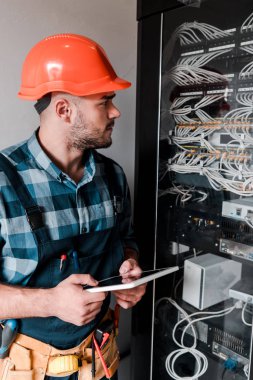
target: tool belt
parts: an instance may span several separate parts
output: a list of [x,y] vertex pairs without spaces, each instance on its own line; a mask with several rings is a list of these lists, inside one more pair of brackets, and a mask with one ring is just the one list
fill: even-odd
[[[96,351],[92,356],[92,342],[94,334],[93,332],[83,341],[77,346],[73,348],[65,350],[60,350],[43,342],[22,334],[18,334],[9,351],[9,356],[4,359],[0,359],[0,380],[43,380],[45,376],[62,377],[70,375],[75,372],[79,371],[78,380],[98,380],[105,376],[109,378],[113,376],[117,369],[119,364],[119,354],[116,342],[114,329],[112,329],[106,341],[98,352]],[[92,367],[95,372],[94,377],[92,374]],[[91,361],[95,358],[95,364]],[[106,364],[106,370],[104,367]]]

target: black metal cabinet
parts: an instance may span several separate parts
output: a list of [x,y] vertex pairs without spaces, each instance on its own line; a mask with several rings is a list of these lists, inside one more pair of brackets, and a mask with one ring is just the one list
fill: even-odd
[[[253,176],[253,18],[253,6],[250,0],[206,0],[192,6],[184,6],[180,1],[149,1],[138,1],[138,66],[137,89],[135,205],[135,227],[141,252],[141,264],[144,269],[158,268],[175,265],[180,267],[178,272],[148,285],[146,297],[133,309],[132,356],[132,379],[143,379],[164,380],[188,377],[194,379],[199,368],[190,352],[175,359],[174,374],[165,369],[165,361],[170,367],[171,361],[168,357],[177,347],[172,337],[174,326],[183,316],[173,304],[173,300],[189,314],[202,311],[210,313],[229,309],[228,315],[195,322],[197,337],[196,345],[199,352],[204,354],[204,369],[199,377],[205,380],[232,379],[240,380],[253,378],[250,374],[251,360],[251,330],[253,286],[253,264],[251,250],[253,246],[253,187],[251,183]],[[206,276],[211,267],[210,260],[215,269],[207,291],[214,290],[216,301],[207,302],[208,298],[204,292],[199,304],[195,305],[195,293],[204,287],[202,282],[196,287],[187,276],[186,264],[197,266]],[[193,345],[193,332],[185,330],[184,345]],[[178,339],[184,328],[183,323],[175,335]],[[226,290],[226,295],[221,299],[216,295]],[[240,308],[232,309],[235,304]],[[192,293],[186,291],[192,287]]]
[[137,3],[137,19],[140,20],[144,19],[146,17],[150,17],[151,15],[158,14],[162,12],[183,6],[183,4],[179,5],[181,4],[176,0],[155,0],[157,1],[149,0],[139,0]]

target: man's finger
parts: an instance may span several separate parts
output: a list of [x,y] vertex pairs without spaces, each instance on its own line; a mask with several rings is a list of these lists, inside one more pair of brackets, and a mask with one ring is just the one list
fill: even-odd
[[94,279],[91,275],[87,274],[74,274],[70,276],[65,280],[74,284],[86,285],[95,286],[99,285],[98,284],[98,281]]

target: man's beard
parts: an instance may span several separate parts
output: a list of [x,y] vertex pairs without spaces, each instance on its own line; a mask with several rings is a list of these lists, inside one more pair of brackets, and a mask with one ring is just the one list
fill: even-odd
[[[110,147],[112,143],[111,135],[108,135],[106,139],[105,136],[101,136],[101,130],[95,128],[94,123],[85,121],[83,114],[79,111],[76,118],[73,126],[71,127],[70,136],[68,139],[68,146],[77,150],[82,151],[89,149],[93,149],[106,148]],[[108,128],[114,126],[114,120],[107,125]],[[89,131],[92,130],[92,132]]]

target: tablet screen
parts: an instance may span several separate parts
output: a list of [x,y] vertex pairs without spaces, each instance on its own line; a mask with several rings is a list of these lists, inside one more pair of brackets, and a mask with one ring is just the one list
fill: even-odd
[[101,280],[97,287],[92,287],[85,285],[82,287],[86,290],[94,292],[103,291],[107,291],[121,289],[129,289],[147,282],[157,278],[161,277],[178,270],[178,267],[170,267],[168,268],[164,268],[151,270],[143,271],[139,277],[135,277],[130,278],[127,282],[123,281],[122,276],[116,276]]

